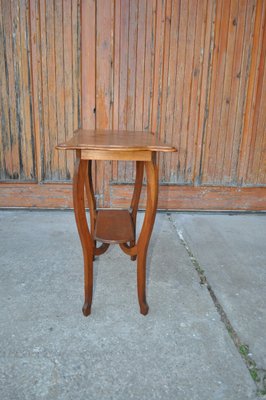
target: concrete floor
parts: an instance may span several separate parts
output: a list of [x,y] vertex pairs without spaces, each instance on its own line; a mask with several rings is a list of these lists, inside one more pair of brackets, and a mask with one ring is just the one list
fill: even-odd
[[[137,301],[135,264],[115,245],[95,262],[95,277],[92,315],[86,319],[81,312],[83,297],[83,273],[81,249],[72,212],[0,211],[0,289],[1,311],[0,318],[1,356],[0,400],[30,399],[150,400],[154,399],[175,400],[256,399],[263,394],[263,378],[266,367],[266,244],[266,215],[255,215],[158,214],[150,246],[148,261],[147,292],[150,311],[147,317],[140,315]],[[259,382],[253,381],[247,366],[251,361]],[[224,314],[234,330],[234,343],[224,321]],[[248,350],[242,358],[239,351],[247,344]],[[203,275],[208,284],[199,284]],[[139,225],[144,217],[139,213]]]

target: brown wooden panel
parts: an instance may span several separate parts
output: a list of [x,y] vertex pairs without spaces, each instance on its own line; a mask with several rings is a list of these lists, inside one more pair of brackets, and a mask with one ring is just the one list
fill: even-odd
[[[97,26],[96,37],[96,129],[112,129],[113,85],[113,44],[114,14],[114,1],[97,0],[97,5],[96,22]],[[99,194],[105,193],[105,197],[99,197],[98,206],[107,206],[109,202],[108,189],[107,189],[111,174],[111,163],[108,161],[101,161],[96,164],[96,193]]]
[[[266,211],[266,187],[252,188],[235,188],[237,187],[205,186],[199,187],[176,185],[162,185],[159,189],[158,209],[187,210],[211,210],[215,211],[230,210],[243,210]],[[114,207],[128,207],[133,191],[133,186],[116,184],[111,186],[111,196],[112,200],[111,205]],[[142,194],[140,202],[140,208],[145,208],[146,204],[145,194],[146,188],[145,185],[142,190]]]
[[42,1],[30,0],[31,46],[31,55],[33,91],[34,97],[33,101],[34,129],[36,140],[36,154],[38,170],[38,181],[48,181],[69,180],[72,174],[74,161],[73,154],[60,154],[55,150],[55,146],[59,141],[63,141],[73,135],[73,130],[78,128],[81,124],[81,104],[80,41],[80,0],[48,0]]
[[29,22],[28,1],[24,0],[20,1],[16,0],[11,2],[3,0],[0,4],[0,64],[1,97],[0,148],[0,179],[5,180],[13,179],[16,180],[29,181],[35,179],[34,138],[32,107],[32,89],[30,55],[29,51],[30,45],[30,33]]
[[126,243],[134,240],[134,230],[132,218],[130,213],[126,210],[98,210],[97,215],[95,229],[94,239],[100,241],[104,243]]
[[[88,129],[117,129],[125,131],[138,130],[152,130],[156,135],[178,147],[178,153],[159,156],[160,182],[177,185],[225,187],[261,186],[266,184],[266,2],[262,0],[101,0],[0,0],[0,91],[1,99],[0,146],[0,180],[51,182],[72,180],[74,154],[54,151],[55,144],[66,141],[79,126]],[[99,164],[93,170],[97,176],[96,191],[100,206],[112,204],[113,193],[109,183],[130,183],[134,181],[135,169],[132,163],[121,162]]]
[[257,4],[253,43],[253,47],[250,72],[250,76],[247,96],[246,111],[243,130],[243,139],[241,144],[239,174],[243,182],[249,184],[266,182],[261,180],[266,171],[265,164],[265,145],[263,149],[263,138],[265,134],[265,119],[266,121],[265,108],[266,105],[265,100],[266,82],[264,78],[266,66],[265,60],[266,56],[266,1],[258,1]]
[[[190,186],[168,185],[164,185],[159,187],[159,201],[158,205],[159,209],[186,210],[212,210],[216,211],[223,210],[235,210],[246,211],[250,210],[259,211],[266,211],[266,187],[250,188],[222,187],[218,186],[214,187],[210,186],[196,187]],[[72,188],[70,184],[44,184],[40,185],[36,184],[3,184],[0,184],[0,207],[22,207],[45,208],[73,208],[72,195]],[[116,184],[110,186],[111,196],[111,206],[129,208],[133,189],[133,185],[122,185]],[[145,197],[142,196],[140,208],[146,207]],[[143,186],[142,195],[145,193],[146,186]]]

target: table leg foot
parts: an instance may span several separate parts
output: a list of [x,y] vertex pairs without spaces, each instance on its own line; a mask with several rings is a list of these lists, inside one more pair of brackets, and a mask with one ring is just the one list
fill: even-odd
[[131,258],[131,261],[136,261],[137,257],[135,254],[134,256],[129,257]]
[[148,314],[149,308],[148,304],[146,303],[144,303],[140,305],[140,313],[145,316]]
[[83,315],[87,317],[88,316],[91,314],[91,304],[85,302],[82,308]]

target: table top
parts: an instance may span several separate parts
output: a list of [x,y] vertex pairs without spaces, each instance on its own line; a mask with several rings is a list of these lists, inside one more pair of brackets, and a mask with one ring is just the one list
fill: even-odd
[[147,151],[164,152],[174,152],[178,150],[174,146],[166,144],[158,139],[156,137],[153,133],[144,131],[143,132],[137,131],[126,131],[104,130],[89,130],[79,129],[74,132],[74,136],[66,142],[56,146],[57,149],[66,150],[104,150],[135,151]]

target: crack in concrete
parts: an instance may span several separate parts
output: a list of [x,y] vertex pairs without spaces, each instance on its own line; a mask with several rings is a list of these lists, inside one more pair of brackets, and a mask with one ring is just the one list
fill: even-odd
[[167,213],[168,218],[174,229],[180,242],[187,252],[190,260],[193,266],[197,272],[200,280],[199,285],[206,286],[213,302],[220,316],[221,320],[225,326],[234,344],[242,358],[245,364],[248,369],[251,376],[256,385],[257,389],[257,396],[261,397],[266,398],[266,369],[260,368],[257,367],[256,362],[249,352],[249,346],[241,341],[241,340],[234,328],[211,286],[203,269],[199,262],[194,255],[188,244],[184,238],[182,231],[178,228],[172,218],[171,214]]

